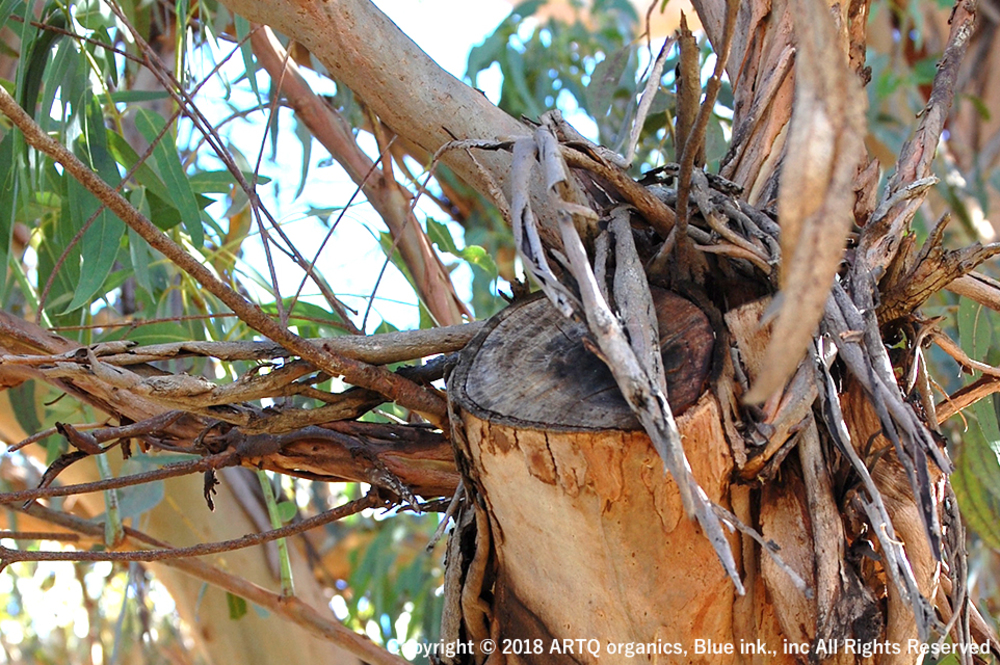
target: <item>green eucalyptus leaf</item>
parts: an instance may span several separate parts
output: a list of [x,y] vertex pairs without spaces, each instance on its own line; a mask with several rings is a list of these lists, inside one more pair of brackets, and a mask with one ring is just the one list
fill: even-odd
[[247,614],[248,608],[247,601],[243,598],[229,592],[226,592],[227,605],[229,612],[229,618],[234,621],[240,619]]
[[154,147],[153,154],[160,175],[170,194],[170,198],[180,213],[182,222],[191,239],[192,244],[199,249],[204,243],[204,231],[201,219],[200,208],[194,192],[181,164],[176,146],[170,131],[163,131],[166,124],[161,116],[145,109],[139,108],[136,115],[136,126],[148,142],[153,143],[162,131],[162,137]]
[[[94,295],[100,291],[113,267],[125,232],[125,224],[99,202],[74,179],[69,184],[74,213],[79,216],[79,224],[73,223],[78,228],[96,214],[93,223],[84,233],[81,243],[82,268],[80,281],[66,312],[73,311],[91,301]],[[120,177],[115,162],[108,149],[102,111],[96,99],[91,97],[85,120],[85,133],[77,143],[77,150],[104,181],[113,187],[119,185]]]
[[621,86],[623,77],[632,55],[633,48],[630,44],[608,56],[595,66],[587,91],[588,111],[596,118],[602,118],[609,113],[615,95]]
[[493,259],[485,249],[478,245],[469,245],[459,253],[460,257],[472,265],[486,272],[492,277],[498,276],[498,269]]
[[30,436],[42,430],[42,416],[39,411],[35,393],[36,386],[34,380],[27,380],[20,384],[7,389],[7,393],[16,419],[21,428]]
[[3,292],[6,283],[7,265],[17,209],[17,200],[19,193],[20,169],[15,168],[15,163],[20,161],[15,153],[15,142],[17,134],[9,131],[0,143],[0,292]]
[[[149,245],[137,232],[129,227],[128,234],[129,255],[137,284],[151,296],[154,295],[149,273],[149,264],[152,258]],[[139,212],[148,218],[152,218],[145,187],[140,187],[133,191],[131,197],[133,205]]]
[[958,499],[963,517],[974,531],[993,549],[1000,549],[1000,464],[995,450],[984,437],[978,426],[972,424],[963,438],[963,445],[950,481]]
[[237,39],[240,44],[240,49],[246,75],[252,90],[257,100],[258,106],[263,104],[256,79],[257,65],[254,58],[249,37],[251,28],[250,23],[247,19],[240,15],[233,16]]
[[282,524],[287,524],[296,516],[297,510],[296,504],[292,501],[286,501],[277,502],[276,508],[278,516]]
[[455,255],[460,253],[447,225],[430,218],[426,219],[428,238],[443,251]]
[[992,341],[992,328],[988,313],[982,306],[971,300],[964,298],[960,300],[958,315],[959,337],[961,348],[969,357],[975,360],[981,360],[986,356]]
[[[237,185],[236,178],[227,170],[220,170],[216,171],[204,171],[193,174],[189,180],[193,191],[199,194],[212,193],[229,194],[232,188]],[[272,180],[265,176],[256,176],[258,185],[268,184]],[[253,172],[244,172],[242,175],[247,182],[252,183],[255,176]]]
[[[44,30],[38,31],[33,28],[22,32],[22,52],[27,52],[26,66],[23,66],[19,101],[21,105],[30,115],[34,117],[39,95],[45,76],[45,70],[50,55],[56,44],[60,41],[64,34],[53,30]],[[57,6],[52,4],[52,8],[42,23],[57,28],[66,28],[66,17]],[[25,21],[26,29],[29,22]]]
[[16,9],[21,9],[23,12],[24,4],[24,0],[0,0],[0,27],[3,27]]

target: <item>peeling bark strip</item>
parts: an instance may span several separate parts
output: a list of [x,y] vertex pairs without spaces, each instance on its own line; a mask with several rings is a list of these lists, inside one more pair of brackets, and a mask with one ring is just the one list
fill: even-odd
[[863,154],[866,99],[856,75],[848,66],[846,55],[838,44],[830,10],[822,0],[796,0],[793,10],[797,48],[795,59],[795,101],[781,175],[778,203],[782,252],[780,305],[762,372],[745,399],[758,403],[780,390],[805,355],[823,312],[829,291],[842,260],[845,240],[853,222],[854,194],[852,184]]

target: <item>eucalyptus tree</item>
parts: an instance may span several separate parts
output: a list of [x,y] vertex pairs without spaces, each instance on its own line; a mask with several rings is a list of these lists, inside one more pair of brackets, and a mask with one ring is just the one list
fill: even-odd
[[[22,518],[77,531],[98,547],[61,552],[3,548],[1,560],[148,561],[199,581],[170,587],[186,619],[198,625],[203,582],[224,589],[229,619],[199,632],[210,657],[268,661],[288,655],[380,663],[402,660],[351,627],[403,642],[411,632],[431,642],[422,655],[450,663],[650,660],[912,662],[946,638],[968,658],[1000,647],[970,599],[961,505],[985,543],[995,543],[996,415],[988,405],[1000,372],[988,360],[998,285],[979,269],[1000,247],[976,242],[988,194],[935,177],[935,170],[989,181],[993,164],[954,159],[987,126],[952,109],[960,84],[982,79],[961,69],[976,23],[976,3],[958,2],[941,37],[938,67],[905,91],[923,107],[913,127],[884,119],[893,68],[868,51],[872,3],[696,1],[703,44],[684,22],[657,54],[640,36],[644,20],[626,3],[596,2],[585,22],[526,24],[541,2],[524,3],[470,57],[470,81],[497,62],[504,77],[499,103],[445,72],[368,0],[299,3],[226,0],[217,6],[53,5],[37,12],[24,2],[0,2],[0,18],[17,37],[15,79],[0,92],[3,250],[7,262],[0,371],[18,422],[48,458],[39,486],[1,495],[9,507],[28,500]],[[322,145],[386,225],[380,244],[419,298],[422,330],[364,335],[367,311],[355,310],[317,260],[327,242],[301,241],[262,202],[263,174],[199,107],[200,79],[190,74],[194,46],[240,58],[260,110],[293,109],[302,146]],[[322,608],[325,590],[290,537],[333,523],[344,541],[367,531],[378,534],[350,577],[347,627]],[[385,523],[411,524],[407,512],[443,512],[445,570],[438,581],[427,556],[385,572],[391,532],[367,516],[375,508],[397,510]],[[247,580],[227,559],[243,547],[274,541],[273,579]],[[251,515],[244,538],[218,536],[218,479]],[[935,12],[915,2],[890,18],[902,48],[926,48],[933,38],[906,29]],[[264,472],[311,481],[309,504],[277,499]],[[942,356],[980,378],[936,400]],[[587,139],[556,109],[564,92],[595,122],[596,134]],[[282,291],[281,260],[295,267],[324,304]],[[295,631],[245,620],[246,600],[295,623]],[[475,297],[466,304],[453,284],[452,262],[471,265]],[[53,497],[100,490],[104,501],[61,512]],[[942,423],[965,408],[976,422],[950,446]],[[466,245],[416,203],[422,197],[464,228]],[[267,260],[252,273],[241,255],[257,235]],[[510,303],[503,311],[488,286],[499,274],[510,281]],[[318,95],[309,69],[335,82],[335,95]],[[955,310],[959,343],[940,319],[923,313]],[[235,467],[258,469],[260,503],[247,499],[255,488]],[[403,613],[421,620],[398,636],[392,618]],[[948,237],[948,220],[946,205],[968,224]],[[178,118],[198,138],[179,145]],[[91,457],[100,479],[84,485]],[[68,400],[36,406],[51,391]],[[102,527],[78,519],[103,512]],[[192,558],[223,552],[222,564]]]

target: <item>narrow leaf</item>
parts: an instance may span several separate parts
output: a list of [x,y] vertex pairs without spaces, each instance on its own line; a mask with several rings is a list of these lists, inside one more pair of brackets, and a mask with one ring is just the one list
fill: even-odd
[[[104,534],[104,544],[110,549],[117,547],[124,539],[125,535],[120,506],[118,489],[109,489],[104,491],[105,505]],[[96,460],[101,480],[108,480],[114,477],[106,455],[95,455]]]
[[[153,156],[159,171],[174,203],[180,212],[182,221],[194,246],[200,248],[204,242],[204,230],[202,224],[200,210],[194,192],[181,164],[173,137],[169,131],[164,133],[161,139],[154,149]],[[165,121],[157,114],[141,108],[137,110],[136,125],[146,140],[152,143],[165,127]]]
[[[209,193],[230,193],[232,187],[236,186],[236,180],[228,170],[221,170],[217,171],[206,171],[193,174],[189,180],[193,191],[200,194]],[[272,180],[264,176],[257,176],[257,185],[268,184]],[[250,183],[255,175],[251,172],[244,172],[243,177]]]
[[282,524],[288,524],[295,516],[298,508],[294,502],[286,500],[278,503],[276,507],[278,516]]
[[7,389],[7,394],[11,403],[12,410],[19,426],[26,432],[32,434],[41,430],[42,426],[35,395],[35,381],[28,380],[18,385]]
[[153,169],[147,163],[143,163],[136,167],[135,166],[139,161],[139,156],[123,137],[115,132],[108,130],[107,135],[107,143],[109,151],[117,162],[128,170],[133,170],[133,177],[135,181],[149,189],[151,193],[166,201],[170,202],[170,194],[166,186]]
[[618,89],[624,72],[629,62],[633,46],[629,45],[609,55],[594,68],[587,91],[588,110],[594,117],[600,119],[607,115],[610,109],[615,93]]
[[983,434],[986,429],[997,430],[995,415],[992,424],[984,423],[981,417],[978,423],[971,423],[963,438],[963,446],[950,481],[958,499],[962,515],[969,525],[991,548],[1000,549],[1000,491],[1000,465],[997,454],[997,441],[992,442]]
[[242,16],[237,14],[234,18],[237,39],[240,44],[240,49],[247,78],[256,97],[258,105],[263,105],[256,78],[257,65],[254,59],[249,38],[251,27],[249,21]]
[[459,251],[450,231],[446,225],[433,219],[429,218],[426,221],[428,238],[443,251],[452,254],[457,255]]
[[[137,284],[151,296],[154,296],[149,273],[150,249],[146,241],[133,229],[128,228],[128,238],[130,257]],[[144,187],[139,187],[133,194],[133,204],[139,212],[148,218],[151,218],[150,208]]]
[[15,132],[9,132],[0,143],[0,293],[4,290],[6,281],[7,265],[17,206],[18,186],[19,180],[18,171],[15,167],[15,153],[14,149],[15,137]]
[[4,26],[16,7],[24,1],[22,0],[0,0],[0,27]]
[[[125,223],[104,207],[84,234],[81,242],[82,268],[80,280],[73,297],[65,312],[73,311],[88,303],[104,284],[114,265],[125,229]],[[85,118],[85,134],[77,143],[78,150],[103,180],[113,187],[121,181],[115,162],[107,148],[106,135],[101,107],[95,98],[91,98]],[[73,227],[78,228],[101,208],[101,204],[75,180],[69,182],[71,199],[77,204],[72,206],[79,221]]]

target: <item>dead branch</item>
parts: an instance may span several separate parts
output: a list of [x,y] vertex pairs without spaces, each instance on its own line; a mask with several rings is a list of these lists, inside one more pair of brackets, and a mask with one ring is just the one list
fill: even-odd
[[1000,392],[1000,377],[988,375],[984,375],[972,383],[952,393],[936,405],[938,424],[943,423],[950,418],[984,398],[996,393]]
[[0,505],[34,501],[38,499],[58,497],[116,489],[201,472],[216,470],[239,463],[239,455],[230,451],[190,461],[179,462],[166,465],[160,468],[137,474],[91,482],[54,487],[44,487],[0,494]]
[[363,498],[323,512],[299,522],[261,533],[246,535],[240,538],[179,548],[142,549],[127,551],[52,551],[11,549],[0,546],[0,570],[12,563],[24,561],[138,561],[149,562],[209,555],[241,549],[292,536],[358,513],[365,509],[377,507],[383,501],[371,492]]
[[957,278],[947,285],[946,289],[956,294],[970,299],[994,311],[1000,311],[1000,282],[983,274],[974,272]]
[[[960,65],[966,52],[975,24],[976,1],[961,0],[955,4],[948,43],[935,74],[930,97],[922,113],[920,123],[914,135],[902,148],[894,174],[890,180],[883,202],[889,202],[901,192],[931,175],[931,165],[937,145],[954,100]],[[853,267],[855,277],[873,273],[880,276],[895,258],[899,243],[924,197],[919,194],[890,205],[881,219],[874,220],[864,228],[859,241],[858,260]]]

